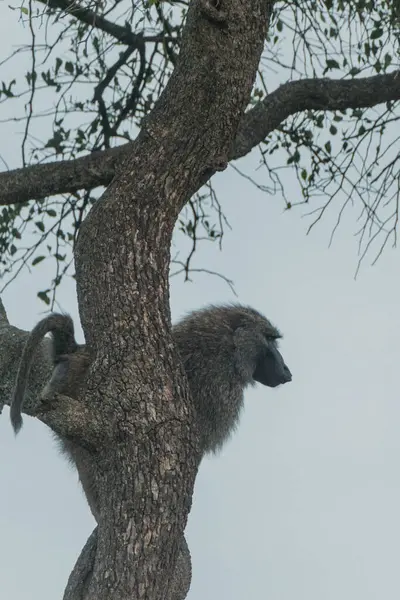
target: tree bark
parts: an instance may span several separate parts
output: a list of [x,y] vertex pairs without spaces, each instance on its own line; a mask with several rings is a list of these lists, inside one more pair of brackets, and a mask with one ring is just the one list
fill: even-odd
[[[92,533],[84,547],[70,576],[67,585],[64,595],[63,600],[84,600],[87,593],[89,583],[92,576],[96,553],[97,545],[97,527]],[[173,580],[170,591],[169,600],[183,600],[186,596],[189,590],[191,581],[191,559],[189,550],[185,538],[183,537],[177,561]]]

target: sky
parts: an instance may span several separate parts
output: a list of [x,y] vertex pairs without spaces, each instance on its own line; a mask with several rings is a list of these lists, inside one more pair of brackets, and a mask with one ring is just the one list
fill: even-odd
[[[390,600],[400,598],[399,550],[400,542],[400,405],[397,376],[400,353],[398,342],[400,286],[399,279],[400,251],[388,248],[373,268],[365,261],[356,280],[357,243],[354,237],[356,210],[348,212],[330,248],[328,243],[334,220],[334,212],[306,237],[308,222],[299,209],[284,213],[282,199],[263,194],[229,168],[214,179],[233,230],[226,236],[221,254],[215,245],[204,246],[196,264],[217,270],[234,280],[239,302],[255,306],[283,331],[282,353],[293,374],[293,382],[275,390],[259,386],[246,392],[245,405],[238,431],[217,457],[205,459],[200,467],[186,533],[193,561],[193,578],[188,600],[210,598],[286,600]],[[15,440],[6,408],[0,418],[0,595],[8,600],[60,599],[69,574],[82,547],[95,525],[74,472],[58,453],[47,427],[26,416],[21,434]],[[35,297],[52,275],[46,266],[39,266],[30,273],[24,272],[2,296],[11,323],[28,331],[41,317],[45,306]],[[190,310],[204,305],[236,300],[224,281],[197,273],[192,284],[175,277],[171,283],[171,308],[174,321]],[[1,125],[0,152],[12,167],[18,165],[18,136],[11,136],[16,124]],[[76,295],[72,280],[66,280],[59,291],[58,304],[78,321]],[[239,164],[249,172],[257,167],[257,157],[254,153]],[[293,185],[293,198],[300,194]]]

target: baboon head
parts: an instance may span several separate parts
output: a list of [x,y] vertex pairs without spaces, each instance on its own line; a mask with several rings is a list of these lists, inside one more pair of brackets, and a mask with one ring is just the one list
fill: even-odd
[[236,304],[228,305],[212,306],[192,312],[173,328],[174,335],[188,374],[197,373],[196,377],[208,389],[212,382],[218,383],[231,381],[243,388],[258,382],[271,388],[290,381],[292,376],[277,347],[277,341],[282,335],[266,318],[253,308]]
[[278,329],[267,319],[255,310],[249,307],[231,306],[234,331],[233,340],[234,338],[236,366],[246,383],[251,384],[257,382],[269,387],[274,387],[292,381],[291,373],[278,349],[278,340],[282,337]]

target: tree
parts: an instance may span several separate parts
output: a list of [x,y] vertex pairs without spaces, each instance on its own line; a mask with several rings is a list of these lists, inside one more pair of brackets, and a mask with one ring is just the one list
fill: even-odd
[[[0,234],[1,271],[7,285],[22,269],[45,260],[53,262],[55,275],[49,286],[38,293],[43,301],[53,305],[56,289],[65,273],[73,273],[72,252],[79,226],[104,186],[111,181],[131,142],[151,111],[176,62],[187,11],[187,2],[136,2],[129,6],[119,2],[105,6],[52,0],[43,4],[39,2],[20,7],[21,18],[27,21],[29,39],[6,59],[2,66],[4,77],[0,96],[14,123],[24,125],[20,134],[23,168],[0,174],[2,215]],[[356,1],[348,3],[309,0],[305,2],[275,3],[249,109],[242,120],[228,159],[242,158],[259,145],[264,173],[260,187],[268,194],[282,195],[287,209],[304,204],[312,215],[311,228],[334,204],[340,221],[349,203],[359,208],[361,225],[357,225],[362,257],[374,241],[378,243],[377,255],[389,240],[396,241],[398,151],[394,124],[397,120],[399,13],[397,3]],[[209,179],[188,201],[176,224],[174,234],[188,237],[187,256],[173,254],[174,273],[183,272],[187,279],[192,268],[192,258],[204,239],[221,243],[226,223],[225,212]],[[300,191],[297,199],[288,196],[287,180],[295,178]],[[30,60],[29,68],[20,60],[27,52]],[[25,241],[28,233],[34,233],[35,242]],[[27,68],[23,77],[15,75]],[[331,74],[342,79],[326,79]]]
[[[314,111],[354,111],[355,120],[368,118],[359,109],[388,102],[386,120],[375,119],[379,127],[396,118],[394,102],[400,97],[399,75],[385,55],[382,27],[373,20],[373,7],[354,3],[349,10],[363,22],[373,23],[368,31],[374,50],[364,51],[388,73],[342,80],[306,79],[286,83],[246,112],[274,6],[270,1],[215,3],[199,0],[189,3],[178,59],[167,85],[142,122],[137,138],[124,146],[110,148],[116,125],[109,126],[109,111],[100,92],[113,81],[122,62],[112,70],[103,65],[102,86],[97,85],[98,116],[94,130],[102,125],[100,140],[91,147],[97,152],[75,159],[82,134],[78,128],[69,160],[28,166],[1,175],[1,202],[5,207],[3,249],[13,255],[18,251],[13,239],[22,234],[13,226],[27,209],[22,203],[40,199],[27,221],[36,213],[56,218],[44,197],[59,193],[76,194],[76,202],[69,198],[70,215],[77,215],[72,227],[80,232],[75,245],[76,278],[82,325],[94,358],[79,420],[68,410],[56,405],[44,414],[37,405],[28,409],[60,434],[67,433],[93,450],[94,467],[102,476],[101,495],[105,518],[98,526],[96,558],[92,565],[93,540],[89,540],[76,566],[66,598],[108,598],[161,598],[171,584],[180,540],[184,530],[199,459],[186,390],[171,341],[168,296],[168,275],[172,232],[183,207],[213,175],[277,130],[289,154],[289,164],[298,169],[306,197],[325,168],[335,174],[332,144],[326,143],[323,157],[309,132],[310,123],[322,125],[325,117]],[[4,364],[12,364],[2,382],[8,399],[15,370],[10,357],[17,355],[25,336],[4,325]],[[118,31],[123,44],[130,27],[117,28],[89,9],[73,7],[78,28],[93,22],[109,36]],[[49,146],[61,154],[70,135],[59,123]],[[380,4],[381,22],[396,29],[398,16],[389,3]],[[116,105],[118,122],[134,109],[138,91],[129,89],[129,102]],[[176,61],[169,45],[173,42],[172,16],[163,22],[164,50]],[[302,15],[315,15],[315,8],[332,10],[332,4],[300,3],[294,8]],[[283,26],[283,6],[276,4],[274,17],[277,33]],[[314,159],[306,170],[298,148],[307,148]],[[351,136],[343,140],[341,151],[354,159],[357,141],[348,153]],[[104,195],[95,203],[90,190],[109,183]],[[36,89],[37,74],[34,64],[28,82],[32,95]],[[140,51],[141,41],[129,34],[128,49]],[[282,121],[302,111],[306,116],[304,123]],[[49,3],[50,16],[72,5]],[[36,391],[47,374],[45,366],[32,385]],[[43,78],[57,89],[57,83],[47,72]],[[78,61],[64,64],[67,72],[78,67]],[[383,173],[394,173],[397,156]],[[12,86],[2,86],[4,96],[13,95]],[[271,139],[266,140],[268,151],[274,153]],[[376,124],[371,121],[371,131],[359,135],[374,134]],[[60,225],[56,237],[66,239]],[[93,569],[88,582],[81,575]],[[330,123],[331,135],[337,135],[336,126]],[[93,206],[84,220],[85,209],[93,202]],[[338,67],[330,61],[327,70]],[[157,45],[159,37],[147,41]],[[347,10],[338,3],[336,10]]]

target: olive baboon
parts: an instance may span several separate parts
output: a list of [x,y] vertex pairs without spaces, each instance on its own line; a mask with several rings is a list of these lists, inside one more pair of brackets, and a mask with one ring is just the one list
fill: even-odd
[[217,452],[237,426],[243,402],[243,393],[245,388],[258,382],[271,387],[291,381],[292,377],[290,372],[277,348],[277,341],[282,335],[266,318],[252,308],[238,305],[221,305],[208,307],[191,313],[173,327],[173,337],[179,351],[188,379],[191,394],[198,418],[198,426],[203,452]]
[[[198,420],[198,425],[203,453],[218,451],[237,426],[243,402],[243,392],[245,388],[258,382],[271,387],[291,381],[292,376],[277,347],[277,341],[281,336],[278,330],[264,317],[253,308],[237,305],[208,307],[191,313],[173,327],[173,336],[185,369]],[[31,332],[23,351],[11,407],[11,420],[16,434],[22,425],[21,413],[27,381],[35,351],[44,335],[50,331],[53,338],[53,357],[54,369],[52,377],[45,390],[65,394],[73,398],[77,396],[89,363],[89,357],[84,347],[76,344],[72,319],[67,315],[53,314],[40,321]]]
[[[213,306],[193,312],[173,327],[172,333],[185,369],[196,414],[202,454],[209,452],[217,452],[237,426],[243,402],[243,392],[245,388],[258,382],[271,387],[291,381],[292,376],[276,346],[280,333],[269,321],[254,309],[237,305],[224,306]],[[43,393],[55,392],[77,398],[91,359],[83,346],[79,346],[75,341],[73,323],[70,316],[55,314],[45,318],[36,325],[29,336],[22,354],[11,406],[11,420],[16,434],[22,425],[21,413],[27,382],[35,351],[46,333],[52,333],[52,355],[54,367],[52,376]],[[96,478],[90,453],[69,440],[59,438],[61,449],[75,465],[90,508],[97,522],[99,521],[99,506],[96,488]],[[171,596],[172,600],[183,600],[189,590],[191,578],[191,564],[190,553],[183,537],[176,565]],[[97,538],[95,532],[92,543],[94,549]]]

